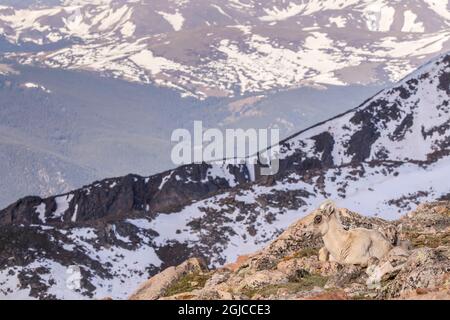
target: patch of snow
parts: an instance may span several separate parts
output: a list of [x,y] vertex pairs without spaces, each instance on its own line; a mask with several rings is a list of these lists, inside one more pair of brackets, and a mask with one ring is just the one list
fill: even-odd
[[365,16],[367,26],[370,31],[377,32],[385,32],[389,31],[394,21],[395,12],[395,8],[388,6],[382,1],[374,1],[372,4],[365,8],[364,16]]
[[39,206],[35,207],[35,210],[38,214],[38,216],[42,223],[46,223],[45,213],[46,209],[46,207],[45,203],[41,203]]
[[177,10],[176,12],[172,14],[160,11],[157,13],[159,14],[168,22],[169,22],[175,31],[180,31],[182,28],[185,20],[182,14]]
[[95,229],[91,228],[72,228],[74,229],[70,229],[70,234],[67,236],[73,240],[76,239],[92,240],[97,238],[96,231]]
[[225,12],[224,11],[220,6],[213,4],[210,5],[219,11],[219,13],[220,13],[225,16],[231,19],[233,19],[232,17]]
[[73,251],[76,247],[75,245],[71,244],[63,244],[62,246],[64,250],[71,252],[73,252]]
[[355,4],[359,2],[359,0],[323,0],[319,1],[303,1],[299,4],[293,2],[283,3],[285,6],[281,8],[275,7],[268,9],[264,8],[266,15],[259,18],[262,21],[270,22],[279,21],[285,20],[300,14],[306,16],[322,11],[331,10],[338,10]]
[[69,208],[70,203],[72,200],[74,196],[74,194],[69,194],[65,196],[56,197],[55,200],[57,206],[56,211],[52,213],[52,217],[55,218],[59,218],[62,220],[64,214]]
[[302,5],[298,5],[294,3],[289,3],[289,5],[285,8],[280,9],[276,7],[275,7],[271,9],[264,9],[265,13],[266,11],[266,16],[263,16],[259,18],[262,21],[270,22],[275,21],[281,21],[293,17],[297,15],[304,10],[305,7]]
[[144,229],[147,230],[152,228],[152,224],[146,219],[127,219],[126,222],[131,224],[135,226],[140,229]]
[[162,189],[167,182],[168,182],[172,175],[173,175],[174,171],[172,171],[165,176],[163,178],[158,188],[158,190],[162,190]]
[[153,75],[159,74],[161,72],[166,69],[170,70],[180,68],[182,71],[183,67],[177,63],[162,57],[158,57],[154,56],[152,51],[148,50],[144,50],[131,56],[130,60],[141,67],[149,71]]
[[39,85],[34,83],[28,82],[29,83],[24,83],[23,86],[27,88],[37,88],[41,87]]
[[131,22],[132,21],[127,21],[123,26],[121,29],[121,32],[124,36],[129,37],[133,36],[134,33],[136,29],[136,25]]
[[35,83],[29,82],[22,84],[23,89],[24,88],[31,89],[39,89],[45,92],[50,93],[52,92],[46,88],[45,87]]
[[338,28],[343,28],[345,27],[347,23],[347,19],[341,16],[336,16],[338,17],[330,17],[329,20],[331,24],[335,24]]
[[[151,228],[159,233],[159,236],[154,239],[154,243],[157,245],[164,245],[168,241],[177,241],[187,243],[200,240],[195,233],[186,232],[186,226],[188,223],[194,219],[200,218],[205,214],[198,209],[198,208],[201,203],[196,203],[183,209],[177,213],[172,213],[168,214],[160,213],[155,219],[150,222]],[[185,230],[185,232],[177,232],[177,229],[181,231]]]
[[229,186],[232,187],[236,186],[237,184],[236,178],[230,172],[227,165],[225,164],[211,164],[211,168],[208,169],[205,179],[201,182],[206,182],[210,178],[214,179],[218,178],[222,178],[226,180],[227,181]]
[[450,4],[449,0],[422,0],[427,3],[430,8],[439,15],[447,20],[450,20]]
[[71,217],[71,221],[74,222],[78,221],[77,220],[78,210],[78,204],[76,204],[74,210],[73,216]]
[[417,15],[410,10],[406,10],[404,13],[404,24],[401,31],[404,32],[409,32],[422,33],[426,30],[422,22],[420,22],[416,21],[417,17]]

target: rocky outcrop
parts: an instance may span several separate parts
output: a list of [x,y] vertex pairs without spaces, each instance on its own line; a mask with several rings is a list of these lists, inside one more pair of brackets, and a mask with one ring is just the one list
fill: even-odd
[[204,262],[196,258],[192,258],[175,267],[170,267],[150,279],[145,283],[134,293],[130,296],[130,300],[154,300],[164,296],[170,287],[171,286],[185,276],[197,273],[201,273],[207,271],[207,267]]
[[[185,292],[163,298],[166,299],[356,299],[450,299],[450,201],[422,204],[417,210],[396,221],[389,222],[381,219],[365,217],[345,209],[340,209],[341,222],[348,228],[361,227],[380,230],[396,245],[384,258],[367,267],[352,265],[342,265],[335,262],[319,260],[319,249],[322,245],[321,239],[312,232],[312,216],[311,214],[293,224],[267,247],[251,255],[240,257],[236,262],[210,272],[207,280],[202,288],[192,288]],[[154,297],[153,292],[160,287],[151,283],[156,282],[167,273],[173,273],[173,269],[169,269],[152,278],[138,290],[139,295],[132,297],[138,299],[146,299],[147,295]],[[185,269],[185,263],[177,267]],[[178,281],[175,277],[172,282]]]

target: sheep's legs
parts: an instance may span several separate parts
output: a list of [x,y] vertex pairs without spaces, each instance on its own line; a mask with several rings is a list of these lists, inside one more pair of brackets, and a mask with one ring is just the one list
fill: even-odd
[[322,247],[319,251],[319,261],[324,262],[329,261],[331,256],[330,255],[329,251],[324,247]]

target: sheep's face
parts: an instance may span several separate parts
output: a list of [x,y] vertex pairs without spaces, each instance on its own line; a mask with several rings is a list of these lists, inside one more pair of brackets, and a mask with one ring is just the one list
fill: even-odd
[[314,213],[313,224],[314,230],[316,233],[320,233],[322,236],[326,234],[328,232],[329,228],[329,223],[331,215],[336,211],[336,208],[333,202],[329,201],[327,201],[321,205]]

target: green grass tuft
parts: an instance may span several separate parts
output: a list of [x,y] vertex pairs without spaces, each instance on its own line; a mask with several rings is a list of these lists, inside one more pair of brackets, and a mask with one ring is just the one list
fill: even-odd
[[191,292],[194,290],[204,288],[206,281],[210,278],[210,274],[202,273],[194,273],[186,275],[170,286],[166,291],[164,296],[167,297],[182,293]]
[[253,289],[244,289],[242,293],[248,297],[251,298],[257,294],[261,295],[263,297],[268,297],[277,293],[279,289],[287,289],[287,292],[291,294],[294,293],[312,290],[315,287],[324,287],[328,279],[320,275],[313,275],[311,274],[299,279],[295,282],[290,282],[282,284],[264,286],[264,287]]

